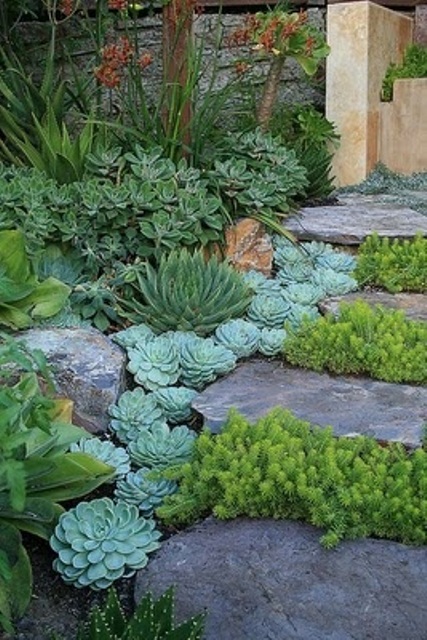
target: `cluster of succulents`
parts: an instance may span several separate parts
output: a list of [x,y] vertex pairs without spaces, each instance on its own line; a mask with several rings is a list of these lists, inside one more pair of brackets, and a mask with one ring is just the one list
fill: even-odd
[[162,504],[164,498],[175,493],[178,487],[175,481],[156,476],[152,469],[146,467],[142,467],[135,472],[129,472],[124,479],[117,482],[116,488],[114,493],[117,498],[127,503],[136,505],[141,513],[146,517],[152,516],[154,509]]
[[151,429],[141,433],[139,437],[128,445],[128,449],[132,462],[139,467],[145,467],[161,469],[180,464],[189,460],[191,456],[196,433],[184,425],[176,426],[171,430],[166,423],[158,423]]
[[122,501],[115,503],[110,498],[101,498],[86,502],[82,502],[61,515],[50,541],[51,548],[59,555],[54,561],[54,569],[60,573],[65,582],[80,588],[89,587],[95,590],[108,588],[116,580],[123,577],[129,577],[147,564],[149,553],[159,548],[160,532],[156,529],[154,520],[141,517],[137,507]]
[[148,429],[154,424],[158,422],[163,422],[165,418],[163,411],[152,394],[146,394],[142,388],[138,387],[135,390],[125,392],[120,396],[118,403],[109,407],[109,413],[111,417],[110,425],[112,430],[120,441],[127,444],[137,438],[141,431]]

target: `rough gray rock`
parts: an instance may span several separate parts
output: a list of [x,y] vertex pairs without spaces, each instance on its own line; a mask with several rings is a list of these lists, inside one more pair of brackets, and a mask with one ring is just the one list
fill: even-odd
[[178,619],[187,618],[207,608],[206,640],[427,640],[427,549],[405,546],[394,542],[369,539],[341,543],[336,550],[325,550],[319,545],[320,530],[300,523],[284,521],[239,519],[223,522],[210,519],[167,540],[137,577],[135,591],[137,602],[150,589],[157,597],[172,584],[176,584],[176,611]]
[[281,406],[289,409],[298,417],[321,426],[331,425],[338,435],[361,434],[373,436],[379,440],[400,441],[409,446],[420,446],[423,428],[427,420],[427,388],[423,387],[374,381],[369,378],[350,376],[334,376],[291,367],[277,360],[249,360],[238,365],[234,372],[212,384],[196,397],[193,407],[203,415],[206,423],[213,432],[219,432],[230,408],[234,407],[251,420],[255,420],[274,407]]
[[53,368],[55,380],[59,393],[74,401],[74,422],[93,433],[106,431],[109,421],[107,411],[109,405],[116,402],[119,396],[125,389],[125,376],[126,358],[122,349],[96,329],[71,328],[67,329],[54,328],[48,329],[34,329],[20,333],[18,337],[31,347],[43,351]]
[[344,245],[359,245],[370,235],[375,231],[382,237],[399,238],[413,238],[417,231],[427,236],[427,217],[409,208],[390,202],[379,203],[374,196],[368,196],[357,194],[340,196],[337,205],[329,206],[306,207],[301,209],[298,215],[286,219],[285,227],[294,233],[299,240],[321,241]]
[[371,305],[381,305],[388,308],[403,310],[409,319],[427,321],[427,295],[419,293],[400,293],[392,294],[387,292],[373,291],[362,291],[353,293],[340,297],[330,298],[321,302],[318,306],[323,313],[330,312],[336,315],[339,310],[339,304],[342,302],[353,302],[360,299]]

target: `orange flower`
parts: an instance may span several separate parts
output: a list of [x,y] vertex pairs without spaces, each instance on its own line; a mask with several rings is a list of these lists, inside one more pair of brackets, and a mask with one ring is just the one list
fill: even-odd
[[121,77],[120,73],[116,68],[112,66],[107,63],[104,63],[98,67],[94,69],[94,74],[97,80],[106,87],[111,89],[119,86],[121,81]]
[[61,0],[58,7],[59,11],[65,15],[66,16],[70,16],[73,12],[75,7],[74,6],[74,0]]
[[132,46],[127,37],[122,37],[117,43],[113,43],[104,47],[102,50],[102,60],[113,68],[120,68],[127,65],[135,51]]
[[137,61],[137,65],[139,66],[141,70],[143,70],[150,65],[153,61],[153,57],[152,53],[148,52],[144,52],[146,53],[142,53]]
[[244,61],[236,61],[234,64],[235,70],[237,74],[238,75],[242,75],[247,72],[250,68],[251,65]]

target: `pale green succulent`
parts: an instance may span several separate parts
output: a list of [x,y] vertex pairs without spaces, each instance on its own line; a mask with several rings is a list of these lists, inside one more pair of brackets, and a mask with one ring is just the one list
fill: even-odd
[[312,276],[314,268],[311,261],[299,261],[301,262],[290,263],[280,268],[276,275],[278,282],[283,285],[288,285],[292,284],[305,283],[309,282]]
[[289,312],[290,308],[290,303],[281,295],[276,296],[264,295],[256,295],[253,299],[247,313],[247,318],[260,328],[266,327],[275,328],[282,328]]
[[140,467],[146,467],[159,469],[163,469],[170,466],[181,464],[188,461],[191,457],[196,434],[186,426],[178,426],[171,429],[165,424],[162,425],[158,424],[153,429],[142,434],[134,441],[129,444],[128,449],[133,463]]
[[326,269],[330,269],[337,272],[348,274],[352,272],[356,267],[357,261],[355,257],[347,253],[330,250],[331,251],[326,251],[318,256],[315,260],[316,267],[320,267]]
[[284,329],[278,329],[262,328],[258,346],[258,351],[262,354],[268,357],[272,357],[282,352],[283,346],[287,333]]
[[240,319],[235,319],[221,325],[215,330],[215,341],[233,352],[237,358],[243,358],[248,357],[253,354],[257,350],[260,333],[260,329],[253,323]]
[[77,443],[70,444],[70,452],[80,451],[89,454],[93,457],[115,468],[116,472],[114,476],[108,483],[112,483],[119,479],[124,477],[130,470],[130,459],[128,453],[124,448],[115,446],[112,442],[94,437],[92,438],[83,438]]
[[324,296],[323,290],[317,285],[310,283],[303,284],[299,283],[297,284],[291,284],[284,289],[283,295],[289,303],[311,306],[317,304]]
[[314,261],[322,255],[326,253],[330,253],[333,249],[332,245],[319,241],[321,242],[315,241],[310,242],[306,242],[302,244],[303,249],[306,254],[310,259]]
[[125,479],[118,481],[114,493],[117,498],[123,500],[129,504],[137,506],[139,510],[146,518],[153,514],[154,509],[161,505],[166,496],[171,495],[177,491],[178,486],[175,481],[156,477],[156,473],[151,469],[144,467],[135,472],[128,473]]
[[155,390],[161,387],[169,386],[176,383],[180,375],[179,353],[174,343],[170,338],[161,336],[144,343],[139,343],[134,347],[128,349],[129,362],[127,366],[128,370],[134,375],[136,382],[149,390]]
[[195,339],[201,339],[194,331],[168,331],[163,334],[163,336],[167,337],[172,340],[177,348],[179,353],[181,353],[182,346],[188,342],[191,342]]
[[315,271],[312,279],[314,284],[320,287],[323,291],[323,298],[330,296],[340,296],[356,290],[358,287],[357,281],[352,277],[346,273],[327,268],[322,268]]
[[272,295],[281,291],[280,283],[274,279],[268,278],[261,273],[255,270],[251,270],[243,274],[243,279],[252,290],[257,294],[263,294]]
[[72,584],[79,588],[89,587],[95,590],[108,588],[114,581],[124,577],[129,577],[147,564],[149,553],[159,548],[159,539],[161,535],[155,528],[155,521],[141,517],[136,506],[120,501],[116,504],[110,498],[101,498],[88,502],[82,502],[61,515],[54,532],[50,539],[50,546],[59,556],[53,561],[53,566],[67,584]]
[[309,305],[294,303],[296,304],[292,304],[288,315],[287,320],[293,328],[297,328],[302,323],[303,319],[315,320],[321,316],[316,306],[307,306]]
[[204,339],[198,338],[188,342],[182,346],[180,359],[182,371],[180,381],[187,386],[199,390],[219,376],[227,373],[234,369],[236,365],[236,355],[230,350],[221,345],[217,344],[210,338]]
[[280,268],[293,263],[298,263],[307,259],[304,251],[300,246],[281,236],[276,236],[273,238],[274,254],[274,262],[276,266]]
[[165,387],[152,393],[157,403],[162,409],[167,421],[172,424],[178,424],[184,422],[190,418],[192,414],[192,403],[197,394],[196,390],[185,387]]
[[127,391],[122,394],[119,399],[117,405],[111,405],[108,410],[112,419],[110,425],[112,430],[116,435],[120,441],[126,444],[133,440],[143,431],[147,430],[155,423],[165,420],[163,411],[154,398],[153,394],[146,394],[142,388],[137,388],[132,391]]
[[145,324],[141,324],[137,325],[134,325],[128,328],[118,332],[112,335],[112,340],[121,346],[125,349],[135,347],[139,344],[143,344],[146,342],[155,338],[155,334],[149,326]]

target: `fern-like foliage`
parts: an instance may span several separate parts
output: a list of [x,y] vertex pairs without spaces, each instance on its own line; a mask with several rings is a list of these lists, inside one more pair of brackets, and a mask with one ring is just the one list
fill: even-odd
[[338,318],[331,314],[314,321],[303,321],[299,328],[289,333],[284,345],[285,358],[292,364],[320,371],[326,369],[336,374],[362,373],[390,382],[408,382],[422,384],[427,384],[427,323],[420,321],[411,321],[406,318],[404,312],[386,309],[379,306],[373,308],[363,301],[357,301],[351,304],[342,303]]
[[370,285],[382,287],[393,293],[402,291],[427,292],[427,239],[419,233],[413,240],[391,240],[387,238],[379,238],[377,234],[368,237],[359,249],[355,277],[361,285]]
[[145,322],[158,333],[173,330],[195,331],[199,335],[208,335],[221,323],[232,318],[242,316],[250,302],[252,293],[240,274],[229,265],[219,261],[214,255],[207,262],[202,252],[191,253],[184,249],[162,257],[157,270],[147,264],[145,278],[139,270],[132,285],[132,295],[127,299],[122,299],[121,304],[126,310],[125,316],[135,322]]
[[167,498],[156,514],[167,522],[189,523],[210,512],[221,518],[228,519],[240,516],[281,518],[303,520],[327,530],[320,541],[327,547],[333,547],[343,538],[374,536],[396,540],[409,544],[425,544],[427,540],[427,503],[425,487],[427,468],[427,452],[420,448],[409,455],[400,443],[383,447],[372,438],[360,436],[355,438],[335,437],[331,428],[314,427],[282,409],[275,409],[254,424],[232,410],[221,434],[215,436],[206,431],[198,438],[191,463],[184,465],[175,475],[180,478],[179,492]]

